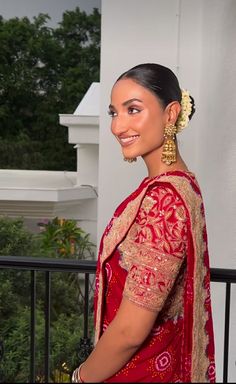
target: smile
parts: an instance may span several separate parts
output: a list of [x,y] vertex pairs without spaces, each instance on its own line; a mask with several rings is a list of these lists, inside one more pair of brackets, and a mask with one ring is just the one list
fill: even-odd
[[121,145],[123,146],[127,146],[133,144],[139,137],[139,135],[132,135],[134,136],[124,137],[118,137],[118,139]]

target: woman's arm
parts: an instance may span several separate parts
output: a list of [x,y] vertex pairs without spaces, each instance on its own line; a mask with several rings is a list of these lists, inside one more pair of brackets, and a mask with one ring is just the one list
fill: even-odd
[[95,348],[81,368],[80,375],[84,382],[102,382],[112,376],[126,364],[142,344],[150,332],[156,319],[157,313],[138,306],[124,297],[117,313],[115,317],[103,334],[97,343]]

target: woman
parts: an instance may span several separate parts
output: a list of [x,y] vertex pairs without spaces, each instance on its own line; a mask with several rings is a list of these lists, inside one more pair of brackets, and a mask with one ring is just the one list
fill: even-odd
[[148,175],[139,186],[116,210],[103,235],[100,247],[97,274],[97,288],[95,298],[96,344],[94,350],[83,364],[74,371],[72,381],[79,382],[215,382],[214,346],[210,294],[209,264],[207,246],[207,238],[203,204],[200,190],[194,174],[189,171],[178,150],[176,139],[176,134],[186,127],[194,112],[194,101],[187,91],[181,91],[177,78],[171,70],[158,64],[141,64],[122,74],[113,86],[109,111],[111,118],[111,130],[121,146],[124,158],[129,162],[135,161],[138,156],[142,157],[147,167]]

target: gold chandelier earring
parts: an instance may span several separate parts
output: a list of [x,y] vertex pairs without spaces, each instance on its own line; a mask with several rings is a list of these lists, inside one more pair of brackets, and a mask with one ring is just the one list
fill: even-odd
[[124,156],[123,160],[128,162],[129,163],[136,162],[137,160],[136,156],[135,158],[125,158]]
[[163,149],[161,160],[167,165],[171,165],[172,163],[176,162],[176,146],[175,142],[176,138],[177,128],[174,124],[170,123],[165,126],[164,131],[164,140],[165,138]]

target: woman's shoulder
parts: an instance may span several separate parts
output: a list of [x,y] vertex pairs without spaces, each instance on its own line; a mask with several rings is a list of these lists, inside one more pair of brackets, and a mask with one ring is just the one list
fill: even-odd
[[150,215],[153,215],[155,211],[159,216],[164,215],[166,216],[166,214],[174,209],[178,212],[180,210],[185,211],[184,202],[181,196],[173,186],[169,183],[165,183],[157,182],[149,186],[147,190],[144,198],[141,205],[140,209]]
[[162,195],[167,194],[177,195],[179,198],[184,197],[187,193],[188,195],[195,194],[201,196],[200,188],[196,177],[194,173],[189,171],[168,171],[170,172],[163,173],[155,177],[149,178],[148,177],[144,179],[144,183],[147,183],[147,187],[146,196],[154,195],[158,196],[158,194]]
[[145,195],[140,208],[148,212],[152,211],[158,207],[158,211],[166,212],[173,207],[177,207],[183,211],[198,211],[203,205],[201,193],[196,177],[192,172],[180,171],[174,171],[170,172],[167,172],[156,177],[152,178],[146,178],[147,187]]

